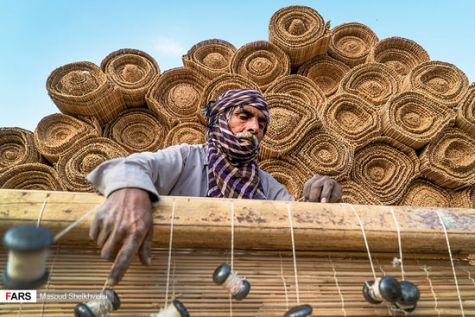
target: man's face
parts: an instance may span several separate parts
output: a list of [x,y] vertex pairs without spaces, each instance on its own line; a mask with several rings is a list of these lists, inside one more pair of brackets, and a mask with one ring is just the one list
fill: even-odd
[[266,127],[267,121],[265,115],[259,110],[252,106],[245,106],[243,107],[236,107],[231,114],[228,123],[229,128],[237,137],[244,136],[247,134],[255,136],[260,144],[264,135],[264,131]]

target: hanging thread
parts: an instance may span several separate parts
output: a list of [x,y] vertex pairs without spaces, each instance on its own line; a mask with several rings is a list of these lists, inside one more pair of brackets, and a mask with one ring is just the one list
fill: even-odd
[[426,274],[426,279],[429,283],[429,284],[433,298],[434,298],[434,310],[437,312],[438,316],[439,317],[441,316],[441,313],[438,307],[438,300],[437,296],[433,287],[432,281],[429,274],[429,270],[427,266],[425,265],[420,267],[424,270],[424,271]]
[[165,303],[165,307],[169,306],[168,305],[168,298],[169,284],[170,270],[171,264],[172,248],[173,234],[174,222],[176,206],[176,201],[177,200],[173,199],[172,204],[172,213],[170,222],[170,226],[169,247],[168,254],[167,275],[166,284]]
[[403,259],[402,244],[401,239],[400,226],[397,220],[393,207],[391,207],[391,213],[394,221],[396,225],[397,234],[398,236],[399,256],[400,256],[399,259],[398,264],[400,264],[401,270],[401,279],[404,280],[405,280],[405,272],[404,270]]
[[299,287],[298,282],[298,274],[296,258],[296,252],[294,235],[294,231],[292,219],[292,215],[291,211],[290,204],[287,204],[288,215],[291,233],[292,250],[293,254],[293,258],[294,272],[296,288],[296,294],[297,304],[300,305]]
[[37,221],[37,227],[39,227],[47,202],[50,195],[48,192],[45,197],[44,201],[40,210],[40,211]]
[[337,289],[340,296],[342,308],[343,316],[346,317],[347,315],[346,311],[345,306],[344,298],[337,278],[337,272],[334,265],[333,260],[332,262],[330,255],[329,257],[329,261],[332,267],[333,273],[334,273],[333,276],[336,286]]
[[279,250],[280,266],[281,274],[281,278],[283,282],[285,296],[286,304],[286,310],[290,309],[289,308],[288,292],[287,291],[286,281],[284,276],[283,265],[282,256],[280,251]]

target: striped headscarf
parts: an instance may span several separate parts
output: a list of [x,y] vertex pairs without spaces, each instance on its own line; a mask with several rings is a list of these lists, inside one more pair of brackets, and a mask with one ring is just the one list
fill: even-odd
[[263,192],[258,171],[257,160],[259,149],[259,145],[242,139],[238,139],[229,128],[228,121],[236,107],[252,106],[263,112],[268,122],[269,118],[268,106],[263,97],[258,91],[245,89],[235,89],[226,91],[214,101],[210,102],[205,109],[207,120],[208,129],[207,133],[208,145],[208,197],[215,197],[238,198],[267,199]]

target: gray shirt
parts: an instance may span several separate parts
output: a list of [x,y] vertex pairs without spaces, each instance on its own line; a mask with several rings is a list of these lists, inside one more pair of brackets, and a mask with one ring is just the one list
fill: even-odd
[[[160,195],[206,197],[208,189],[208,178],[207,145],[196,145],[182,144],[173,146],[154,152],[146,152],[133,154],[127,157],[109,160],[104,162],[97,167],[87,176],[87,180],[94,186],[96,190],[107,197],[116,190],[123,188],[139,188],[148,191],[151,195],[153,201],[157,201]],[[264,194],[271,200],[294,200],[293,196],[288,193],[284,186],[279,183],[269,174],[259,169],[259,174]]]

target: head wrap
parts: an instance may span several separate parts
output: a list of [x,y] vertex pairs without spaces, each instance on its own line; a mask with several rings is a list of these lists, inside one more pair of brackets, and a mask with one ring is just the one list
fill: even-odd
[[262,189],[258,171],[257,160],[260,145],[237,138],[229,128],[228,121],[236,107],[252,106],[261,111],[269,122],[269,116],[268,107],[263,97],[258,91],[245,89],[236,89],[234,90],[228,90],[216,99],[208,104],[205,110],[208,128],[207,134],[208,142],[208,196],[213,197],[240,198],[266,199]]

